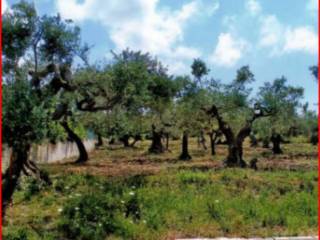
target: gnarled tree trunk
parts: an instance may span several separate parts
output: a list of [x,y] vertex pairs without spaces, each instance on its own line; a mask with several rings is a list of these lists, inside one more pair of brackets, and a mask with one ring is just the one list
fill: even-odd
[[191,158],[191,157],[188,151],[188,132],[186,131],[183,132],[182,145],[182,152],[179,158],[181,160],[190,160]]
[[118,139],[123,143],[124,147],[130,147],[129,141],[130,137],[130,135],[126,134],[125,134]]
[[200,131],[199,142],[202,146],[204,150],[207,150],[206,141],[205,137],[204,136],[204,131],[202,130]]
[[10,161],[10,165],[2,176],[2,217],[3,215],[4,217],[6,208],[10,203],[12,199],[13,194],[17,186],[17,185],[25,164],[27,163],[29,151],[30,149],[30,145],[25,145],[27,146],[13,147]]
[[213,138],[214,133],[212,132],[211,132],[207,135],[209,135],[210,143],[211,151],[211,155],[214,156],[216,154],[215,149],[215,145],[214,136]]
[[280,146],[281,142],[283,142],[283,140],[280,134],[276,133],[272,135],[271,139],[270,139],[273,145],[273,146],[272,150],[274,154],[282,154],[283,152]]
[[225,137],[228,147],[228,155],[225,161],[225,165],[228,167],[246,167],[246,162],[242,159],[243,151],[243,143],[246,137],[250,135],[253,123],[257,118],[262,117],[268,116],[268,114],[265,114],[261,111],[255,112],[252,118],[247,120],[245,126],[240,130],[236,137],[233,131],[227,123],[223,119],[215,105],[214,105],[209,109],[204,109],[208,115],[212,117],[217,119],[218,123],[219,129]]
[[75,163],[85,163],[88,159],[88,155],[84,145],[81,139],[69,126],[67,122],[68,121],[62,121],[61,124],[63,128],[64,128],[67,133],[69,138],[76,143],[77,147],[79,151],[79,157]]
[[215,150],[216,140],[218,139],[219,135],[218,131],[213,130],[207,135],[209,135],[210,143],[211,150],[211,154],[213,157],[216,153]]
[[165,150],[168,151],[169,151],[169,140],[170,136],[169,138],[169,133],[165,133],[165,141],[166,139],[165,145],[166,143]]
[[142,138],[140,134],[138,134],[134,136],[134,140],[130,145],[130,147],[134,147],[137,142],[142,140]]
[[99,147],[103,145],[103,140],[101,134],[97,134],[97,140],[98,140],[96,144],[94,145],[97,147]]
[[152,128],[152,142],[150,148],[149,147],[149,152],[154,153],[162,153],[164,152],[164,148],[161,139],[162,141],[162,133],[157,131],[155,126],[153,123]]
[[246,163],[242,158],[243,150],[242,144],[238,144],[236,142],[228,144],[228,155],[226,160],[225,161],[226,166],[231,167],[246,167],[247,164]]
[[255,135],[254,134],[250,134],[249,138],[250,136],[250,146],[253,147],[257,147],[258,145],[258,141]]

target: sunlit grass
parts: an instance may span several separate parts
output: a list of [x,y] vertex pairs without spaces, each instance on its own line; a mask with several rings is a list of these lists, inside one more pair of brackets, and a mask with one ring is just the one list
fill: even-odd
[[[5,239],[38,239],[172,239],[180,237],[218,237],[222,236],[251,237],[313,235],[317,233],[317,174],[316,147],[305,144],[289,144],[284,146],[285,154],[281,156],[273,156],[270,151],[262,148],[253,149],[245,147],[245,159],[259,155],[261,170],[255,171],[248,169],[224,169],[211,163],[221,163],[226,153],[226,146],[218,146],[217,151],[219,155],[211,157],[209,153],[198,148],[193,138],[189,149],[194,158],[189,163],[177,160],[180,149],[180,141],[172,142],[171,151],[160,155],[148,155],[147,150],[149,142],[144,142],[134,149],[125,149],[120,146],[112,150],[104,148],[91,154],[91,160],[84,166],[63,165],[45,166],[53,181],[52,185],[39,188],[36,181],[24,179],[19,190],[15,193],[13,206],[8,209],[4,230]],[[147,171],[147,166],[154,167],[157,171]],[[274,166],[269,171],[267,166]]]

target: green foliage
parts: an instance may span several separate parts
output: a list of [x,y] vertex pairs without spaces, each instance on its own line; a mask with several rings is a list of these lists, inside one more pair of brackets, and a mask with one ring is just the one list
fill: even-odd
[[318,82],[318,66],[316,65],[309,67],[309,69],[311,73]]
[[67,202],[62,213],[62,218],[60,222],[59,227],[63,234],[67,237],[71,239],[103,239],[107,235],[115,232],[117,228],[115,216],[115,212],[118,207],[119,203],[117,203],[107,195],[87,194],[77,198],[73,199]]
[[47,110],[44,105],[44,103],[39,100],[35,92],[31,88],[29,84],[25,79],[22,78],[9,85],[3,86],[3,140],[10,146],[18,146],[21,144],[30,144],[34,142],[39,142],[45,138],[47,132],[49,119]]
[[26,1],[20,1],[22,2],[12,5],[12,6],[10,11],[6,11],[2,16],[2,27],[3,33],[2,40],[3,38],[2,48],[3,52],[1,53],[5,56],[3,65],[3,69],[5,73],[9,73],[10,69],[14,68],[18,61],[26,52],[32,42],[33,35],[36,28],[36,24],[37,18],[36,11],[33,4]]
[[191,66],[192,71],[191,72],[194,77],[200,82],[202,77],[208,74],[210,70],[207,67],[205,63],[205,62],[200,59],[194,59],[194,60]]
[[[140,176],[106,179],[89,175],[79,175],[73,174],[56,176],[52,189],[47,187],[45,192],[38,193],[38,197],[32,196],[30,201],[22,203],[33,206],[45,203],[46,211],[38,211],[37,215],[51,211],[55,228],[40,228],[43,236],[48,235],[57,236],[52,239],[102,239],[114,237],[122,239],[160,239],[171,231],[180,231],[184,234],[195,234],[200,229],[209,237],[216,237],[222,234],[231,234],[246,237],[252,236],[289,235],[297,235],[317,228],[317,171],[298,172],[276,170],[272,172],[231,169],[225,169],[220,171],[211,171],[175,170],[162,172],[156,175],[148,176]],[[32,234],[27,231],[28,237]],[[62,212],[56,212],[61,208]]]
[[9,240],[28,240],[28,236],[27,232],[29,232],[24,228],[15,228],[14,231],[10,231],[10,232],[4,234],[3,237],[4,239]]
[[41,186],[41,184],[37,179],[33,178],[28,178],[26,184],[26,186],[24,192],[24,198],[25,200],[29,200],[35,195],[40,192]]
[[303,88],[299,87],[294,87],[287,84],[287,80],[284,76],[283,78],[276,79],[271,83],[269,82],[264,84],[264,86],[260,87],[259,96],[259,101],[262,106],[267,109],[273,112],[272,116],[262,122],[256,124],[255,128],[259,133],[263,137],[267,136],[271,136],[271,132],[274,131],[281,134],[287,134],[290,128],[291,127],[296,125],[298,118],[297,108],[300,104],[300,101],[303,96]]
[[72,24],[72,21],[68,20],[62,20],[60,16],[58,15],[53,17],[43,16],[40,23],[41,23],[40,27],[42,32],[42,37],[43,43],[40,43],[40,51],[44,60],[52,62],[54,61],[71,63],[73,59],[74,55],[79,54],[81,46],[80,35],[80,28]]
[[47,136],[50,141],[55,143],[59,141],[64,141],[67,137],[67,135],[62,126],[57,122],[50,122],[48,126],[48,136]]

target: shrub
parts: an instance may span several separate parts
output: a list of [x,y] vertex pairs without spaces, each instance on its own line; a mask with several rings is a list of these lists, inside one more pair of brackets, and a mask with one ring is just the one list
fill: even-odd
[[28,240],[28,237],[27,230],[23,228],[20,228],[16,229],[11,229],[13,230],[9,232],[4,234],[3,237],[3,239],[10,240]]
[[66,237],[73,239],[85,240],[88,239],[104,239],[106,235],[114,233],[117,229],[117,225],[116,214],[120,207],[110,196],[98,193],[88,194],[82,196],[78,198],[69,200],[65,206],[62,213],[62,217],[59,228],[63,233]]
[[34,178],[28,178],[26,182],[26,187],[24,193],[24,199],[26,200],[30,200],[31,198],[31,197],[40,192],[42,186],[41,185],[40,181]]

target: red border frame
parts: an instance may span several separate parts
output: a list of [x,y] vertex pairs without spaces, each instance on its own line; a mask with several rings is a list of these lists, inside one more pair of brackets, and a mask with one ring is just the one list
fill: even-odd
[[[320,135],[320,128],[319,130],[320,120],[320,115],[319,117],[320,109],[320,99],[319,97],[320,93],[319,74],[318,75],[318,240],[320,236],[320,229],[319,225],[320,221],[320,214],[319,216],[320,208],[320,195],[319,191],[320,187],[320,182],[319,178],[320,174],[320,152],[319,148],[320,144],[319,142],[320,138],[319,133]],[[320,13],[318,8],[318,70],[320,66],[320,58],[319,54],[320,44],[319,38],[320,26],[319,22],[320,20]],[[318,7],[320,3],[320,0],[318,0]]]
[[[1,158],[0,169],[2,173],[2,56],[0,59],[0,67],[1,69],[0,74],[1,78],[0,87],[0,147],[1,145],[0,152],[0,160]],[[2,54],[2,2],[1,0],[0,7],[1,16],[0,21],[0,51]],[[0,209],[0,239],[2,240],[2,207]],[[0,205],[2,206],[2,176],[1,174],[0,181],[1,186],[0,197]]]

